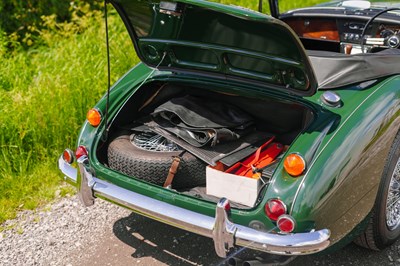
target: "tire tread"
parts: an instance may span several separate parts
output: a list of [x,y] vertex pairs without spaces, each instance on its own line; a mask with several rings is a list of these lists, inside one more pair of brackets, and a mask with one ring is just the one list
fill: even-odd
[[[135,147],[130,141],[129,135],[123,135],[116,138],[109,144],[108,151],[108,161],[109,167],[113,170],[120,172],[129,176],[138,178],[160,186],[164,184],[173,160],[173,156],[177,156],[183,151],[171,152],[160,152],[148,151]],[[194,187],[205,184],[205,174],[206,164],[188,152],[183,154],[179,167],[172,184],[173,188],[185,188]]]
[[[354,243],[365,248],[378,251],[382,250],[393,243],[396,239],[387,239],[382,233],[381,229],[383,225],[382,223],[385,222],[386,224],[384,217],[379,217],[380,206],[382,206],[382,198],[383,192],[388,189],[384,183],[389,182],[383,178],[391,178],[391,176],[385,176],[391,174],[389,170],[391,161],[394,160],[397,162],[396,153],[400,148],[400,130],[396,135],[388,155],[385,162],[385,166],[383,170],[383,174],[381,183],[378,192],[377,198],[366,228],[364,232],[357,237],[354,241]],[[400,237],[400,235],[396,237],[398,238]]]

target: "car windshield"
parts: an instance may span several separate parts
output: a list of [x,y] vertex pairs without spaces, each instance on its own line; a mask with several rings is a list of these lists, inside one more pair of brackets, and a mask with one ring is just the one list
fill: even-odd
[[[300,8],[320,6],[331,7],[342,7],[350,9],[380,9],[391,8],[395,7],[400,8],[400,3],[398,0],[394,1],[388,0],[378,1],[380,0],[371,1],[359,0],[337,1],[329,1],[313,0],[301,1],[283,0],[279,0],[279,6],[280,12],[285,12],[289,10]],[[395,11],[399,13],[400,11]]]
[[[370,1],[362,0],[335,1],[313,0],[296,1],[292,0],[277,0],[279,5],[279,12],[282,13],[295,9],[302,8],[323,6],[328,7],[344,7],[348,9],[353,9],[357,10],[364,9],[377,9],[394,8],[392,7],[400,8],[400,0],[374,0]],[[208,0],[210,1],[217,2],[230,5],[240,6],[243,8],[247,8],[255,10],[260,10],[259,3],[261,2],[254,0],[250,1],[240,0]],[[260,3],[262,3],[262,12],[265,13],[270,14],[269,1],[264,0]],[[398,12],[400,16],[400,11],[392,11],[394,12]]]

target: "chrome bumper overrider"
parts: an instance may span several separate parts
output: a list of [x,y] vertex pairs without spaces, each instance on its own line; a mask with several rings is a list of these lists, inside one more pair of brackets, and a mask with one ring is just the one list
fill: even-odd
[[88,168],[89,162],[88,157],[84,156],[78,159],[80,175],[78,175],[77,170],[67,163],[60,157],[58,162],[60,170],[67,176],[65,178],[69,183],[77,185],[79,195],[82,201],[86,205],[92,205],[95,197],[99,197],[119,204],[128,208],[142,215],[185,230],[214,239],[215,248],[217,255],[221,257],[225,257],[230,248],[236,245],[269,253],[284,255],[301,255],[315,253],[325,249],[329,244],[330,231],[326,229],[305,233],[299,233],[283,235],[258,231],[248,227],[233,223],[229,220],[228,213],[225,208],[229,201],[225,198],[221,199],[217,205],[215,218],[169,204],[131,191],[120,187],[106,181],[99,179],[92,175]]

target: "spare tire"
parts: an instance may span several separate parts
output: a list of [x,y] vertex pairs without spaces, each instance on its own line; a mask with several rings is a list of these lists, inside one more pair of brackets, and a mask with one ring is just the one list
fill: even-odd
[[[178,156],[182,154],[182,150],[178,151],[152,151],[137,147],[131,140],[131,135],[123,135],[116,138],[109,144],[108,151],[108,162],[110,168],[124,174],[162,186],[166,179],[174,157]],[[188,152],[184,152],[177,172],[172,183],[172,188],[189,188],[204,185],[206,180],[205,175],[206,164]]]

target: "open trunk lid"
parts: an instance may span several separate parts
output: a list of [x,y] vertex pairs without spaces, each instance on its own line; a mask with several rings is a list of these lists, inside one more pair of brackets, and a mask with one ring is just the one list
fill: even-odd
[[305,51],[299,40],[286,24],[265,14],[234,6],[227,6],[215,3],[203,1],[183,0],[174,2],[139,0],[111,0],[126,25],[134,44],[135,49],[140,59],[150,67],[182,73],[197,73],[210,74],[227,79],[250,79],[262,85],[267,90],[278,90],[302,96],[308,96],[314,94],[317,88],[317,84],[315,76]]

